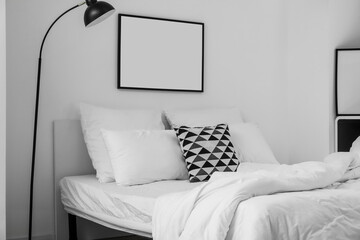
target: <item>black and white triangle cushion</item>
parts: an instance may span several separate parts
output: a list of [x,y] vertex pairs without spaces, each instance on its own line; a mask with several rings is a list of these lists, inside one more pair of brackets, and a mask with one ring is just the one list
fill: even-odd
[[206,181],[211,177],[212,173],[217,171],[226,172],[235,172],[239,164],[238,157],[237,159],[235,149],[231,141],[229,130],[227,124],[220,124],[216,126],[192,127],[182,126],[174,129],[178,138],[188,169],[190,182]]

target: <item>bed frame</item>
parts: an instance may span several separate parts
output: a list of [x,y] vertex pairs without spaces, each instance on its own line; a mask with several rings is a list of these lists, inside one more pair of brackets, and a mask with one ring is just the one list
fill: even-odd
[[59,182],[63,177],[80,175],[95,174],[90,158],[88,154],[81,129],[80,120],[56,120],[53,125],[54,147],[54,184],[55,194],[54,198],[55,204],[55,239],[58,240],[72,239],[70,240],[83,239],[95,239],[135,235],[151,238],[151,234],[130,229],[118,227],[114,230],[104,223],[97,221],[93,222],[77,216],[75,212],[68,214],[64,209],[64,207],[61,201]]

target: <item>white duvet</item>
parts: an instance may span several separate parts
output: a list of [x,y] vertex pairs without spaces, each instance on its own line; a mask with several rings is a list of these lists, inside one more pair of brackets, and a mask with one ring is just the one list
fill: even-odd
[[153,218],[153,240],[224,240],[279,240],[283,239],[300,240],[310,239],[319,240],[323,239],[360,240],[360,180],[350,181],[346,184],[338,184],[351,179],[360,178],[360,162],[358,154],[348,153],[336,153],[330,155],[322,162],[305,162],[293,165],[277,165],[241,164],[237,173],[215,173],[208,182],[190,191],[171,194],[160,197],[156,202]]

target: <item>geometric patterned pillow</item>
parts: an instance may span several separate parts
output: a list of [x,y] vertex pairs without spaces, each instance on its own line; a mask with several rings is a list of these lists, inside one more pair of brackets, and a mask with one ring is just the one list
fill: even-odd
[[235,172],[239,164],[233,144],[231,143],[229,129],[227,124],[220,124],[216,126],[198,127],[189,127],[183,126],[174,128],[179,141],[188,170],[190,182],[200,182],[209,180],[212,174],[217,171],[224,172]]

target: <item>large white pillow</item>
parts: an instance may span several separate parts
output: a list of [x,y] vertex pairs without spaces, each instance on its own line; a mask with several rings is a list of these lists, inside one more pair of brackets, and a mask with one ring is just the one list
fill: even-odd
[[149,183],[162,180],[188,179],[188,175],[185,163],[183,159],[182,152],[175,133],[173,130],[144,130],[122,131],[116,131],[102,130],[103,135],[111,161],[113,167],[116,183],[120,185],[132,185]]
[[114,176],[111,164],[102,135],[100,130],[103,128],[114,130],[137,129],[165,129],[161,120],[161,110],[140,110],[110,109],[84,104],[80,104],[81,124],[85,142],[94,168],[96,171],[96,175],[99,181],[103,183],[114,181]]
[[203,109],[179,110],[168,110],[164,111],[165,116],[169,124],[172,128],[176,127],[185,126],[191,127],[208,126],[215,126],[219,124],[224,124],[239,123],[243,122],[241,115],[240,109],[233,107],[235,108],[225,108]]
[[270,147],[266,141],[259,128],[255,124],[251,123],[241,123],[239,124],[230,124],[229,129],[233,145],[234,145],[239,157],[240,162],[266,163],[279,164],[274,155]]

